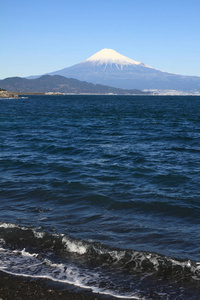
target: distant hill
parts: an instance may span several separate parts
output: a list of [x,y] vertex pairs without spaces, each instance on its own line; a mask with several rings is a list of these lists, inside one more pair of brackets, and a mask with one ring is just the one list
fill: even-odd
[[100,84],[94,84],[77,80],[77,79],[68,78],[58,75],[51,76],[49,75],[45,75],[38,78],[33,79],[29,79],[18,77],[13,77],[0,80],[0,87],[9,91],[13,91],[21,93],[45,93],[49,92],[60,93],[88,94],[123,94],[121,95],[130,94],[145,94],[141,91],[136,89],[126,90],[118,88],[114,88],[109,86],[105,86]]

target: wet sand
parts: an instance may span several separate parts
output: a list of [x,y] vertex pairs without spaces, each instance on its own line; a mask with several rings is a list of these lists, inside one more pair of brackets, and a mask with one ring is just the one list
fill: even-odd
[[34,279],[26,277],[22,277],[14,276],[0,271],[0,300],[57,300],[55,299],[63,300],[88,300],[117,299],[109,296],[98,295],[100,294],[95,294],[88,290],[80,289],[74,287],[70,285],[67,286],[63,284],[59,284],[47,279]]

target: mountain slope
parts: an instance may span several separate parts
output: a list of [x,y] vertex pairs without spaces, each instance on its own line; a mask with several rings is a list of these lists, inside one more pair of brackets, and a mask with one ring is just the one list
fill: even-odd
[[45,75],[35,79],[29,79],[17,77],[13,77],[4,79],[5,80],[0,80],[0,87],[9,91],[12,91],[26,93],[41,93],[52,92],[69,93],[82,94],[80,93],[99,94],[107,94],[111,93],[116,94],[142,94],[142,92],[138,90],[126,90],[100,85],[95,85],[91,83],[83,82],[78,80],[57,75],[52,76],[48,75]]
[[160,71],[144,64],[144,63],[135,61],[122,55],[111,49],[103,49],[81,63],[75,65],[64,69],[49,73],[51,75],[59,75],[97,84],[97,83],[125,89],[131,89],[135,88],[140,89],[172,89],[186,91],[200,91],[200,77],[194,76],[184,76]]

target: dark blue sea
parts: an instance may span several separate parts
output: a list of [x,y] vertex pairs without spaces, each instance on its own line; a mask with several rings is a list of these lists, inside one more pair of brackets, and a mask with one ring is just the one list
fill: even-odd
[[0,99],[0,270],[11,274],[49,279],[83,288],[91,289],[95,293],[107,294],[126,299],[200,299],[200,97],[193,96],[28,96],[17,99]]

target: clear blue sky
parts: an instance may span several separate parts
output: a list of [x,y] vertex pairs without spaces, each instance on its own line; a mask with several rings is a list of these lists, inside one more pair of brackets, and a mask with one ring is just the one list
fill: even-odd
[[200,76],[200,0],[194,0],[76,0],[0,0],[1,9],[0,26],[0,78],[16,76],[26,76],[54,71],[79,63],[103,48],[111,48],[128,57],[164,71],[186,75],[195,75]]

